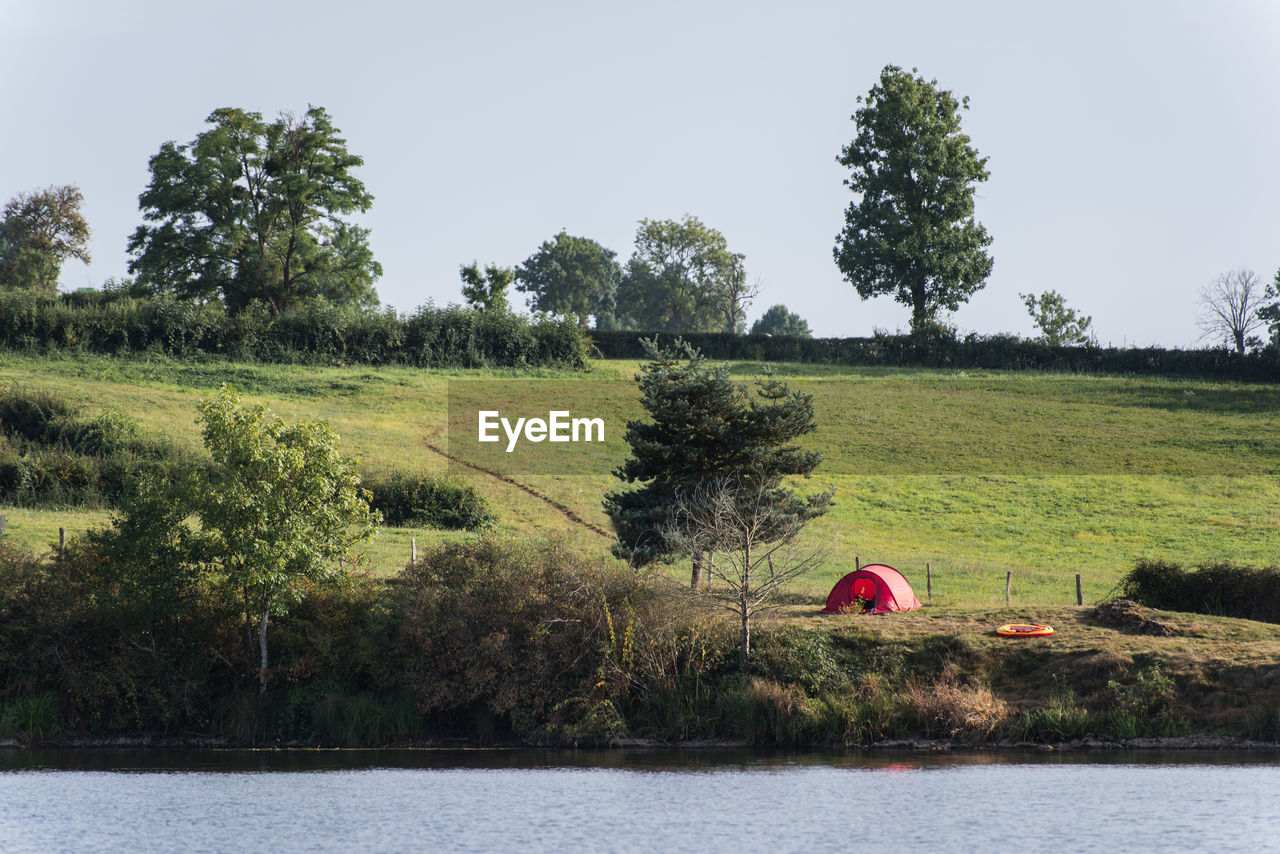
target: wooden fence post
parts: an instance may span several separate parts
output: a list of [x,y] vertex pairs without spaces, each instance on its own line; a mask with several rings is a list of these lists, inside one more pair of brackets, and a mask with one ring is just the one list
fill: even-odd
[[6,533],[7,525],[6,517],[2,514],[0,514],[0,536],[2,536]]
[[1006,600],[1006,605],[1010,604],[1011,584],[1011,578],[1012,574],[1011,571],[1007,571],[1006,578],[1006,588],[1005,592]]
[[1081,574],[1076,574],[1075,578],[1076,582],[1076,589],[1077,605],[1082,607],[1083,603]]
[[855,571],[860,570],[860,557],[855,554]]
[[926,564],[926,576],[927,596],[927,600],[931,601],[932,596],[931,591],[931,567],[929,561]]
[[417,560],[417,555],[416,538],[411,538],[411,563],[416,564]]
[[65,527],[59,527],[59,557],[64,556],[65,548]]

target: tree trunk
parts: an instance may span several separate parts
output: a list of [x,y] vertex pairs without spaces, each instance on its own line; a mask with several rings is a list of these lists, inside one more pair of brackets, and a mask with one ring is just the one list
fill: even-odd
[[749,540],[745,543],[742,570],[742,583],[740,589],[739,603],[741,619],[741,650],[742,666],[745,671],[747,665],[750,651],[750,609],[749,605],[751,574],[751,544]]
[[260,620],[259,633],[260,659],[260,694],[265,695],[267,688],[268,656],[267,632],[269,612],[265,602],[264,602]]
[[929,319],[925,298],[925,282],[917,282],[912,287],[912,297],[913,305],[912,326],[913,332],[919,333],[923,332]]
[[251,657],[253,653],[255,644],[254,630],[252,624],[252,616],[253,610],[247,587],[242,589],[244,625],[246,644],[246,651]]
[[1234,329],[1233,334],[1237,353],[1241,355],[1245,353],[1244,329]]
[[695,551],[692,560],[691,589],[697,591],[700,585],[701,578],[703,555],[702,551]]

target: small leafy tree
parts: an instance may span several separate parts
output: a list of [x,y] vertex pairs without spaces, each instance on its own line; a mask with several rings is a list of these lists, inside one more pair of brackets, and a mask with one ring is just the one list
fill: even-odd
[[580,328],[585,328],[591,316],[600,317],[613,311],[614,301],[621,272],[614,252],[588,238],[571,236],[562,230],[515,269],[516,289],[530,295],[529,306],[536,311],[576,317]]
[[515,278],[514,270],[491,264],[486,266],[482,272],[478,261],[470,264],[460,266],[460,277],[463,283],[462,294],[468,306],[484,311],[501,313],[510,310],[506,291]]
[[1227,342],[1238,354],[1244,354],[1251,341],[1251,334],[1266,325],[1268,315],[1262,311],[1265,296],[1258,275],[1245,267],[1218,275],[1211,284],[1202,289],[1200,299],[1202,311],[1199,322],[1203,338]]
[[713,588],[711,595],[739,617],[741,662],[745,668],[749,657],[752,618],[761,611],[776,606],[774,598],[782,586],[813,569],[822,557],[819,550],[802,551],[797,544],[798,536],[811,519],[826,512],[832,494],[826,491],[803,499],[780,486],[762,471],[750,471],[727,477],[717,477],[702,481],[691,493],[684,494],[675,502],[663,536],[672,547],[684,554],[716,553],[720,558],[709,571],[723,583]]
[[373,535],[379,518],[370,510],[352,462],[341,456],[336,447],[337,435],[326,424],[288,423],[259,405],[246,405],[230,386],[224,386],[217,397],[200,405],[204,441],[213,463],[188,483],[144,482],[126,503],[106,539],[151,591],[179,589],[197,574],[233,591],[242,608],[248,646],[258,650],[260,691],[265,692],[268,680],[268,619],[283,614],[303,596],[304,583],[331,580],[343,574],[338,560]]
[[0,287],[13,289],[24,288],[56,293],[58,277],[63,263],[67,258],[76,258],[87,263],[91,260],[87,245],[90,235],[89,227],[80,210],[84,197],[77,186],[66,185],[30,192],[20,192],[6,203],[0,223]]
[[1091,325],[1091,317],[1080,314],[1067,306],[1064,297],[1052,289],[1038,296],[1031,294],[1020,294],[1036,326],[1041,332],[1040,340],[1051,346],[1067,346],[1088,344],[1092,340]]
[[982,159],[960,128],[960,109],[968,109],[968,98],[957,101],[951,92],[893,65],[887,65],[853,117],[859,133],[842,151],[837,162],[853,171],[845,183],[858,197],[846,209],[844,229],[837,236],[833,254],[838,267],[863,299],[888,294],[912,309],[912,332],[929,333],[941,309],[955,310],[985,283],[994,263],[985,250],[992,238],[974,216],[974,186],[989,177]]
[[799,315],[788,310],[785,305],[779,304],[771,307],[754,323],[751,329],[751,334],[764,334],[778,336],[790,336],[806,338],[812,337],[808,323]]
[[231,387],[225,385],[218,396],[200,406],[204,442],[213,459],[213,465],[199,479],[192,504],[201,526],[197,536],[199,551],[209,568],[240,594],[247,629],[257,620],[260,691],[266,692],[269,661],[267,635],[269,617],[284,613],[300,598],[303,583],[330,580],[342,574],[337,560],[374,534],[379,518],[370,510],[353,463],[337,452],[337,434],[324,423],[286,422],[260,405],[245,405]]

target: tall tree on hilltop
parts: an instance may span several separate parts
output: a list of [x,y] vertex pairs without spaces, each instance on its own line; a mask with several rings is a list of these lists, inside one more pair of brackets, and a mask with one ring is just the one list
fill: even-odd
[[530,295],[529,306],[535,310],[576,317],[580,328],[585,328],[593,315],[597,317],[597,326],[601,316],[612,313],[617,288],[621,273],[615,254],[590,238],[569,236],[563,229],[515,269],[516,289]]
[[955,310],[985,283],[994,263],[985,250],[992,239],[974,216],[974,185],[988,179],[985,157],[981,159],[960,127],[960,110],[969,108],[967,97],[958,102],[949,91],[937,89],[937,84],[891,65],[885,68],[853,117],[859,133],[842,151],[837,162],[853,171],[844,183],[858,196],[845,211],[845,226],[836,239],[834,255],[837,266],[863,299],[888,294],[912,309],[912,332],[923,333],[934,327],[939,309]]
[[302,117],[286,113],[268,124],[259,113],[230,108],[215,110],[206,121],[211,126],[187,146],[167,141],[150,161],[151,182],[138,199],[145,221],[129,239],[130,270],[141,283],[157,291],[195,299],[221,299],[233,310],[259,300],[279,315],[307,298],[320,297],[367,307],[378,304],[372,285],[383,271],[368,249],[368,231],[343,220],[343,215],[367,211],[374,199],[351,171],[363,164],[363,159],[350,153],[324,108],[311,106]]
[[90,235],[89,227],[80,210],[84,197],[77,186],[65,185],[29,192],[20,192],[6,203],[0,223],[0,287],[15,289],[35,289],[51,294],[56,293],[61,266],[67,258],[76,258],[88,264],[90,256],[87,246]]
[[[825,512],[830,493],[801,497],[781,485],[782,478],[793,475],[808,476],[820,462],[820,454],[790,444],[814,429],[812,400],[768,375],[757,381],[757,394],[752,398],[745,386],[732,381],[725,366],[710,366],[698,352],[682,342],[664,350],[651,340],[642,341],[650,359],[636,377],[650,421],[629,421],[625,435],[632,454],[614,474],[625,482],[641,484],[638,488],[610,493],[603,502],[618,537],[612,551],[637,566],[668,559],[680,549],[670,535],[672,519],[681,505],[703,484],[717,478],[730,478],[737,484],[754,483],[754,494],[780,513],[815,516]],[[691,583],[695,588],[701,583],[702,553],[694,553]]]

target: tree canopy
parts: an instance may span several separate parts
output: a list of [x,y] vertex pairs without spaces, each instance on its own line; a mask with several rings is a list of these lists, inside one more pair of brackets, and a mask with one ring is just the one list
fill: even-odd
[[530,295],[529,306],[536,311],[576,317],[581,328],[585,328],[591,316],[599,317],[612,313],[621,271],[614,252],[589,238],[572,236],[563,230],[542,244],[539,249],[515,269],[516,289]]
[[960,128],[960,109],[968,109],[968,98],[957,101],[950,91],[937,89],[937,83],[887,65],[853,117],[858,134],[836,159],[852,173],[844,182],[858,197],[846,208],[844,229],[837,236],[833,255],[837,266],[863,299],[888,294],[912,309],[912,330],[922,332],[935,323],[939,309],[955,310],[985,283],[994,263],[985,250],[992,239],[974,216],[974,185],[987,180],[986,159],[980,157]]
[[77,186],[65,185],[28,192],[20,192],[6,203],[0,223],[0,288],[33,289],[55,294],[62,263],[69,258],[76,258],[87,263],[91,259],[87,246],[91,231],[81,211],[84,197]]
[[229,107],[216,110],[206,119],[210,127],[187,146],[167,141],[149,163],[151,180],[139,199],[144,221],[129,239],[130,271],[153,291],[200,299],[220,298],[233,310],[259,300],[279,315],[305,299],[317,297],[367,308],[379,305],[372,283],[383,273],[368,247],[368,230],[344,220],[344,215],[368,210],[374,198],[350,171],[362,165],[363,159],[350,153],[324,108],[311,106],[302,117],[286,113],[269,123],[258,113]]
[[799,315],[788,310],[785,305],[778,304],[769,308],[753,325],[751,329],[751,334],[763,334],[779,336],[790,336],[806,338],[812,337],[808,323]]
[[635,251],[628,263],[617,293],[617,322],[620,327],[648,331],[687,332],[742,332],[745,328],[744,309],[755,293],[746,280],[743,255],[731,252],[723,235],[691,215],[679,220],[641,220],[635,239]]

